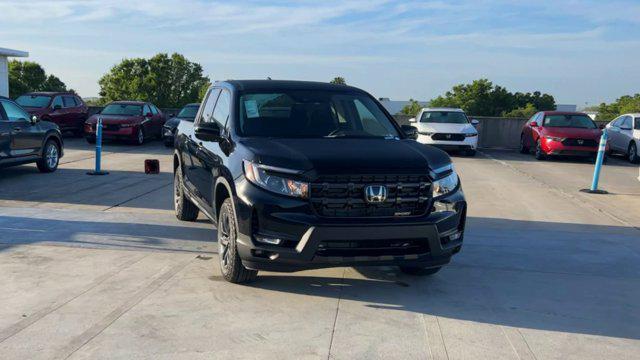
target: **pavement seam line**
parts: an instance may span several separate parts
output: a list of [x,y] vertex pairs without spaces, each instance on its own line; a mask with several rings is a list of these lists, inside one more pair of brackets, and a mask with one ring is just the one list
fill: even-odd
[[55,356],[58,358],[67,359],[90,342],[130,310],[139,304],[143,300],[154,292],[178,273],[182,270],[196,258],[194,257],[175,265],[141,289],[136,292],[133,296],[124,302],[101,320],[79,335],[74,338],[59,352],[60,356]]
[[335,312],[333,325],[331,334],[330,341],[327,358],[328,360],[331,359],[331,351],[332,349],[334,336],[337,323],[337,321],[340,305],[342,297],[343,288],[346,272],[346,268],[344,268],[340,285],[339,291],[339,295],[336,308],[336,312]]
[[0,343],[5,341],[16,335],[50,314],[90,291],[106,281],[132,266],[148,256],[148,254],[132,259],[116,266],[116,270],[103,275],[93,282],[89,287],[77,294],[62,302],[57,305],[53,305],[42,309],[38,311],[33,315],[6,328],[0,331]]
[[445,352],[446,358],[449,359],[448,350],[445,341],[444,342],[444,337],[442,332],[442,328],[440,324],[439,317],[437,316],[435,316],[436,322],[438,327],[440,338],[442,342]]
[[131,198],[111,206],[103,210],[104,211],[108,211],[116,207],[118,207],[129,202],[149,194],[155,191],[159,190],[172,184],[172,182],[170,182],[141,194],[135,196]]

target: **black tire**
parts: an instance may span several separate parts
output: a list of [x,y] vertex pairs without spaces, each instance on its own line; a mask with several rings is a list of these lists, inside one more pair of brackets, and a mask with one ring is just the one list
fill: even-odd
[[542,160],[546,159],[546,155],[545,154],[542,150],[541,147],[541,143],[539,139],[536,144],[535,154],[535,158],[538,160]]
[[174,177],[174,208],[176,216],[179,220],[186,221],[195,221],[197,218],[199,213],[199,209],[185,196],[184,192],[184,188],[181,169],[177,168],[175,172]]
[[520,150],[519,148],[520,153],[525,154],[529,154],[530,152],[530,148],[525,146],[524,143],[524,134],[522,134],[520,140]]
[[221,272],[224,279],[229,282],[239,284],[253,282],[257,277],[258,271],[245,268],[242,263],[237,251],[237,225],[235,213],[230,198],[227,198],[223,203],[220,210],[218,218],[218,227],[217,231],[218,251]]
[[43,154],[42,158],[37,161],[36,164],[39,171],[43,173],[50,173],[56,171],[59,163],[60,155],[60,150],[59,146],[57,142],[51,139],[49,139],[44,145],[42,154]]
[[636,146],[635,142],[631,142],[628,148],[627,157],[630,163],[635,164],[636,164],[640,163],[640,156],[638,156],[637,146]]
[[137,132],[136,134],[136,138],[134,141],[135,145],[141,146],[142,145],[143,145],[146,139],[146,136],[144,131],[142,127],[139,127]]
[[86,141],[90,144],[95,144],[96,142],[96,138],[94,137],[86,137]]
[[440,271],[441,267],[429,268],[414,267],[400,266],[400,271],[403,273],[410,275],[425,276],[432,275]]

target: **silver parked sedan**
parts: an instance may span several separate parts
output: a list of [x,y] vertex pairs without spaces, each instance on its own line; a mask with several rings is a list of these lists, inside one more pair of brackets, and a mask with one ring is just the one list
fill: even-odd
[[611,152],[619,153],[625,155],[631,163],[640,163],[640,153],[638,152],[640,148],[640,113],[636,113],[634,114],[626,114],[622,115],[610,122],[607,126],[609,138],[609,144]]

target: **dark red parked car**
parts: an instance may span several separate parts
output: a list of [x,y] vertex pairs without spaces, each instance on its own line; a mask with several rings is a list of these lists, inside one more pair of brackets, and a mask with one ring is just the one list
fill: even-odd
[[165,115],[154,105],[148,102],[130,101],[118,101],[109,103],[99,114],[92,115],[86,122],[84,128],[86,140],[90,143],[95,143],[96,139],[96,126],[98,118],[101,117],[103,125],[103,139],[110,139],[129,140],[136,144],[141,145],[149,138],[161,138],[162,128],[166,120]]
[[541,160],[553,155],[581,156],[593,158],[597,157],[598,146],[602,132],[591,118],[586,113],[576,112],[543,111],[532,116],[523,127],[520,142],[520,152],[529,153],[533,149],[536,159]]
[[88,108],[84,102],[78,95],[67,92],[33,92],[19,96],[15,101],[20,105],[31,115],[36,115],[40,120],[52,122],[58,125],[62,132],[70,131],[80,137],[83,133],[83,126],[88,117]]

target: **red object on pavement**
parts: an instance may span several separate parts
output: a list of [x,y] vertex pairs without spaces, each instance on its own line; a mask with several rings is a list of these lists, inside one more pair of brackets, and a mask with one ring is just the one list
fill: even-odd
[[145,162],[145,173],[148,174],[159,174],[160,170],[160,167],[159,160],[155,159],[146,159]]

